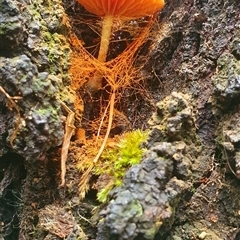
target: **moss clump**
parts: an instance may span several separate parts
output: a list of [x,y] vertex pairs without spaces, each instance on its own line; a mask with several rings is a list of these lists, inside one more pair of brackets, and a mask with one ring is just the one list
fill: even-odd
[[[115,141],[108,144],[101,156],[99,162],[95,165],[92,174],[100,176],[97,185],[96,189],[98,190],[97,199],[101,202],[106,202],[108,199],[108,195],[111,190],[114,186],[120,186],[122,182],[122,179],[126,171],[132,166],[139,163],[141,159],[144,152],[144,148],[141,148],[141,143],[147,140],[148,132],[139,130],[128,132],[117,138]],[[79,162],[79,168],[83,171],[84,166]]]
[[100,202],[107,202],[108,194],[113,187],[121,185],[123,176],[128,168],[134,165],[139,163],[141,159],[144,152],[144,149],[140,146],[142,142],[146,140],[147,136],[148,135],[146,131],[137,130],[135,131],[127,132],[121,136],[118,143],[114,147],[110,148],[106,148],[102,155],[102,164],[96,167],[95,172],[99,174],[103,173],[107,173],[111,178],[110,182],[103,188],[98,192],[97,197]]

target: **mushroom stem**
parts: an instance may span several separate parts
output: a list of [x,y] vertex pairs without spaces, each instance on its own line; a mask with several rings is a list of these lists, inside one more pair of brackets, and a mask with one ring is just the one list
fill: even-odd
[[[100,47],[98,55],[98,60],[103,63],[106,62],[107,55],[110,41],[111,31],[113,23],[113,16],[111,15],[107,15],[103,18],[102,29],[101,38]],[[95,92],[102,88],[102,78],[103,76],[101,72],[97,71],[94,75],[92,79],[89,80],[88,84],[88,88],[91,92]]]

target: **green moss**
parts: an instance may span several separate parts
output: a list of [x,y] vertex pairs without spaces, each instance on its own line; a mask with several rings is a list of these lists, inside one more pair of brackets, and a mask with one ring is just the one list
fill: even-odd
[[144,149],[140,147],[141,143],[147,139],[148,133],[140,130],[130,132],[126,133],[121,136],[117,144],[113,147],[107,147],[103,153],[101,157],[100,164],[97,165],[94,170],[94,174],[100,175],[103,174],[107,174],[111,180],[106,186],[105,186],[98,192],[97,197],[100,202],[106,202],[108,198],[108,195],[111,189],[115,186],[120,186],[122,183],[122,179],[127,169],[134,165],[140,163],[141,159],[144,152]]

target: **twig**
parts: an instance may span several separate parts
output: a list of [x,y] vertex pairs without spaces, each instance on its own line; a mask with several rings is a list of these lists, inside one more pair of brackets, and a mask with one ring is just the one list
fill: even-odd
[[10,144],[12,148],[13,146],[13,142],[15,139],[17,135],[18,129],[21,121],[21,117],[19,109],[17,105],[14,100],[19,100],[23,98],[19,96],[12,97],[3,89],[4,88],[0,86],[0,92],[2,92],[7,98],[9,102],[7,106],[11,111],[13,107],[16,111],[18,116],[17,124],[16,122],[16,127],[11,137],[10,138]]
[[65,130],[62,147],[61,152],[61,182],[60,186],[64,186],[65,184],[66,166],[66,162],[69,148],[70,144],[71,137],[73,136],[75,130],[74,121],[75,117],[75,113],[70,109],[67,107],[65,103],[61,101],[61,103],[64,108],[68,113],[65,125]]
[[103,123],[107,113],[108,107],[109,109],[110,102],[108,102],[108,104],[104,111],[104,112],[99,125],[97,135],[97,140],[100,135],[100,132],[102,128]]

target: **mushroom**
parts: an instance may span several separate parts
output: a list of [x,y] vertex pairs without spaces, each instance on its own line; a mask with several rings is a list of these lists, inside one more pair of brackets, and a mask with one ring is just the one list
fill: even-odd
[[[76,0],[81,4],[89,11],[97,15],[103,19],[102,25],[102,29],[100,47],[97,60],[102,63],[106,62],[106,59],[110,40],[111,32],[112,27],[114,19],[125,18],[129,19],[133,19],[147,16],[152,15],[159,10],[163,8],[164,4],[164,0]],[[79,185],[80,197],[84,198],[86,190],[86,184],[90,178],[88,176],[91,171],[93,167],[97,162],[101,155],[105,147],[111,129],[113,118],[114,107],[116,91],[116,85],[111,85],[112,90],[111,96],[109,102],[109,114],[107,130],[100,148],[92,163],[82,176]],[[88,88],[91,93],[98,91],[102,86],[102,78],[103,76],[101,72],[97,71],[94,75],[92,79],[89,80],[88,84]]]
[[[154,14],[154,13],[163,8],[164,4],[164,0],[77,0],[81,5],[85,7],[88,11],[94,14],[103,18],[101,38],[100,49],[99,48],[98,60],[101,62],[105,62],[106,60],[108,49],[111,33],[112,26],[114,18],[122,17],[131,19],[138,18]],[[88,87],[91,92],[94,92],[100,89],[102,85],[102,75],[98,71],[94,76],[88,83]]]

